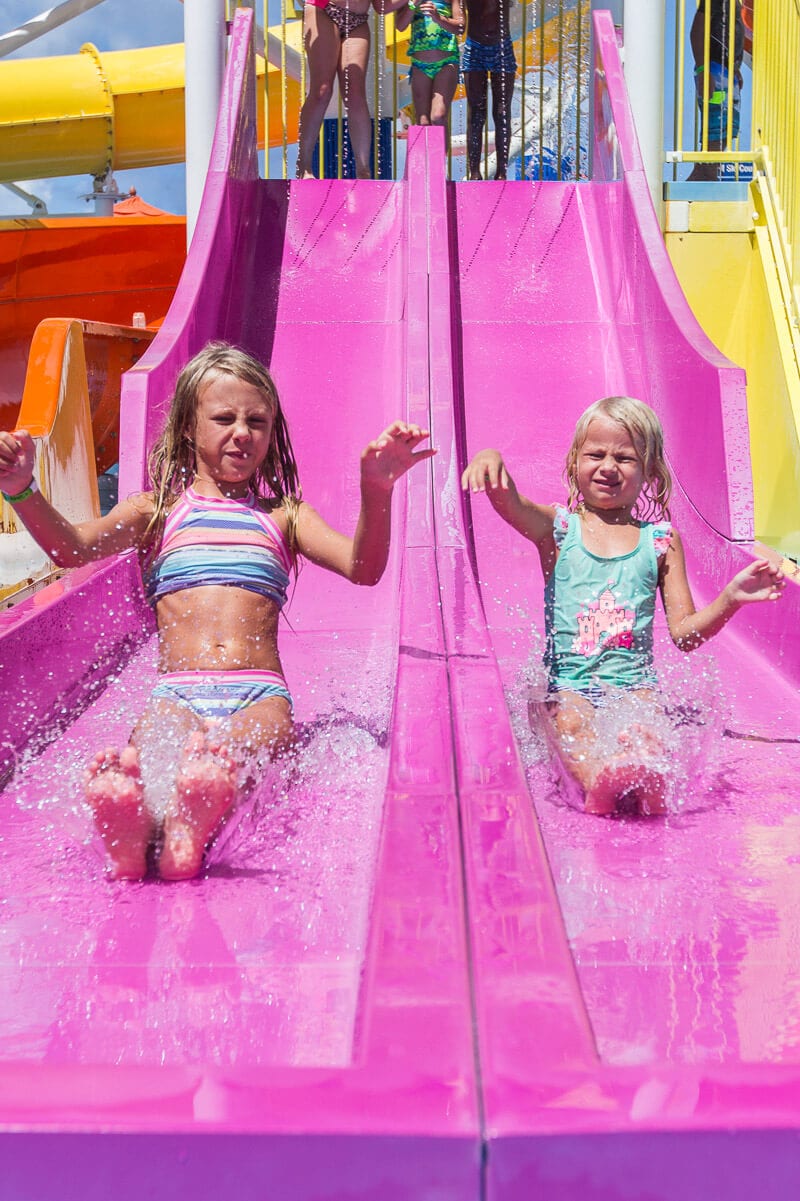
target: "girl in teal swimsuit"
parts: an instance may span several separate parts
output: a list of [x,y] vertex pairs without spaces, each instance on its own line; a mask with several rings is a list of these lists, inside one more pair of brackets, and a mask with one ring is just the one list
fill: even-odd
[[[209,343],[179,374],[164,430],[149,459],[152,490],[123,500],[104,517],[73,525],[48,503],[34,482],[34,441],[26,431],[0,432],[0,488],[30,532],[58,566],[73,567],[136,548],[142,556],[147,597],[155,610],[159,649],[157,684],[126,748],[101,750],[89,768],[85,793],[107,853],[109,876],[136,880],[147,874],[149,858],[161,878],[180,879],[199,874],[207,846],[250,790],[264,760],[290,751],[294,744],[291,698],[284,679],[277,641],[278,621],[292,570],[301,555],[357,584],[373,585],[381,578],[389,555],[392,490],[398,477],[435,451],[416,448],[429,434],[416,426],[396,421],[362,451],[360,463],[361,510],[352,538],[332,529],[300,495],[299,479],[287,427],[274,382],[262,363],[226,343]],[[164,754],[175,751],[176,767],[165,804],[158,794]],[[145,770],[155,761],[159,774]]]
[[411,26],[411,38],[408,53],[412,65],[410,75],[412,96],[417,125],[444,125],[446,143],[449,143],[449,112],[458,83],[459,51],[457,37],[464,30],[464,18],[460,0],[413,0],[399,9],[395,16],[396,28],[401,31]]
[[519,493],[498,450],[477,453],[461,477],[464,489],[486,493],[498,514],[537,547],[545,581],[546,664],[549,683],[548,708],[558,753],[567,772],[581,786],[586,812],[609,815],[625,797],[633,796],[643,813],[661,813],[665,810],[666,780],[659,763],[657,739],[650,730],[638,729],[635,740],[628,731],[612,755],[598,752],[597,713],[612,689],[633,692],[642,698],[644,709],[656,704],[652,630],[656,592],[661,592],[671,639],[681,650],[691,651],[715,635],[744,603],[780,599],[785,581],[780,569],[760,558],[737,574],[710,605],[697,612],[688,585],[681,539],[669,518],[670,475],[664,459],[662,428],[651,409],[629,397],[612,397],[594,403],[579,419],[564,469],[569,489],[568,506],[535,504]]

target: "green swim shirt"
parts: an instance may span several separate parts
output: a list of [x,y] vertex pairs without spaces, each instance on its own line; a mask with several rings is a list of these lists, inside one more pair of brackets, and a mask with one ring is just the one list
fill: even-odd
[[551,691],[570,690],[587,692],[606,685],[626,688],[651,687],[656,683],[653,655],[653,625],[660,559],[667,552],[671,537],[670,522],[641,523],[639,542],[634,551],[609,559],[592,554],[583,544],[579,515],[557,505],[553,533],[559,552],[557,562],[545,589],[546,663]]

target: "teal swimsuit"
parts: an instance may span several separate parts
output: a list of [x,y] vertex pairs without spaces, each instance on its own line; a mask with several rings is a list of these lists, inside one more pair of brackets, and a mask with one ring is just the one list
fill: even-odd
[[[425,14],[415,11],[412,22],[408,56],[412,63],[412,69],[420,70],[432,80],[445,65],[459,63],[458,41],[455,34],[447,31]],[[418,61],[416,56],[419,51],[439,51],[443,56],[435,61]],[[452,17],[451,3],[434,0],[437,10],[444,16],[448,18]]]
[[557,505],[553,533],[560,554],[545,589],[546,663],[551,694],[569,689],[594,698],[603,687],[646,688],[656,685],[653,657],[653,624],[660,558],[667,552],[671,537],[670,522],[641,523],[639,543],[633,552],[607,559],[590,553],[583,545],[579,515]]

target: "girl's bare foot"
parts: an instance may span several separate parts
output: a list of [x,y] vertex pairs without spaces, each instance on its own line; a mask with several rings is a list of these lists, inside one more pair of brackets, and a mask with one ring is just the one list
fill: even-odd
[[630,791],[635,792],[640,812],[645,816],[663,814],[667,811],[666,800],[666,779],[663,773],[647,762],[648,758],[664,757],[665,751],[663,742],[657,733],[644,724],[638,722],[631,725],[629,729],[621,732],[618,737],[619,744],[627,748],[638,743],[641,776],[642,780],[641,784]]
[[664,775],[646,761],[636,762],[628,752],[625,756],[616,756],[601,767],[586,794],[584,811],[597,815],[607,815],[613,813],[624,798],[635,797],[640,811],[647,816],[666,812],[666,781]]
[[107,874],[112,879],[142,879],[147,871],[146,855],[154,833],[154,820],[145,806],[137,752],[133,746],[127,746],[121,753],[111,749],[98,753],[89,766],[85,782],[85,795],[94,815],[95,824],[102,840],[108,856]]
[[199,873],[206,848],[231,809],[236,796],[235,767],[225,747],[217,740],[199,732],[192,735],[186,745],[183,762],[176,782],[176,798],[166,812],[164,824],[164,840],[157,868],[162,878],[172,880],[192,878]]

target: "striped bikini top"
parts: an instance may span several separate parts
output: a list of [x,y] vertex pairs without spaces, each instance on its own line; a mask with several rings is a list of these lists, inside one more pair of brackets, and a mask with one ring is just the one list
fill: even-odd
[[168,513],[159,551],[148,574],[145,587],[147,599],[153,606],[163,596],[193,587],[213,585],[232,586],[255,592],[271,600],[280,607],[285,604],[291,566],[291,557],[286,539],[273,518],[257,506],[255,496],[251,493],[243,500],[202,497],[189,486]]

